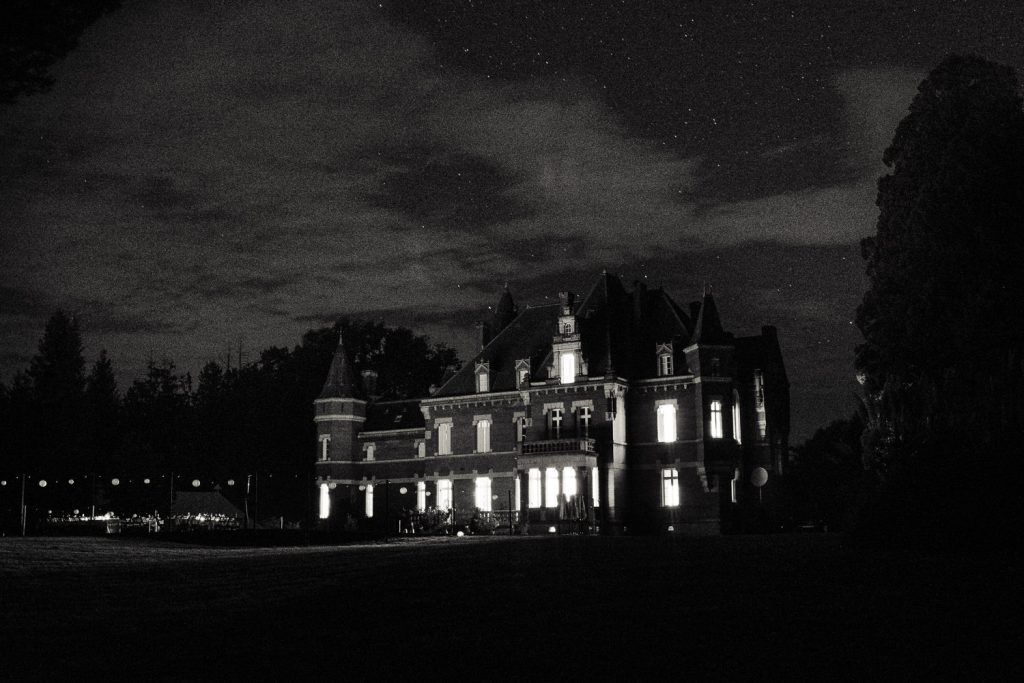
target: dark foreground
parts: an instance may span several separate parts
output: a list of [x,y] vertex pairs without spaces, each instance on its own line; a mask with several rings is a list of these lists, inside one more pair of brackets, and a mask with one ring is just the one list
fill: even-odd
[[129,679],[390,680],[485,680],[724,679],[1005,678],[1021,680],[1024,626],[1016,605],[1021,581],[1010,557],[965,558],[859,550],[837,535],[701,538],[545,538],[443,539],[341,548],[220,549],[112,539],[0,539],[0,636],[3,679]]

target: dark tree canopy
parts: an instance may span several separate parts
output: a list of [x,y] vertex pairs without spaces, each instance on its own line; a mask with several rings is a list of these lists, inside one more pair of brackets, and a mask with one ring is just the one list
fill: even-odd
[[856,365],[865,387],[864,462],[884,479],[917,491],[917,502],[904,507],[936,512],[938,490],[947,489],[977,503],[993,494],[984,490],[1004,465],[997,464],[1018,446],[1024,423],[1024,253],[1024,117],[1018,83],[1012,69],[975,56],[952,56],[943,61],[922,83],[882,160],[892,171],[879,180],[877,234],[861,243],[870,285],[856,316],[864,341],[856,351]]
[[0,103],[11,103],[21,95],[44,91],[54,83],[49,71],[50,67],[75,47],[83,31],[101,16],[120,6],[119,0],[7,0],[0,4]]

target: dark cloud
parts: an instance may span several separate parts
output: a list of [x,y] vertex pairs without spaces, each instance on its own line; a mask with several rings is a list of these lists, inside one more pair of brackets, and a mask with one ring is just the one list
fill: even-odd
[[53,313],[53,308],[48,298],[39,292],[10,286],[0,285],[0,315],[7,316],[21,316],[36,317]]
[[473,154],[459,153],[440,154],[424,148],[407,150],[398,156],[391,149],[386,162],[400,167],[384,174],[377,191],[365,196],[372,206],[399,212],[424,225],[449,230],[470,230],[530,217],[535,213],[534,207],[512,193],[521,177],[489,160]]

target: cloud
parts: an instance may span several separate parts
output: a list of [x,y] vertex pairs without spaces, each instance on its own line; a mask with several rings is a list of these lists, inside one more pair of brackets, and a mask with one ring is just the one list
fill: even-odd
[[916,92],[916,88],[927,74],[917,70],[901,68],[876,68],[872,69],[849,69],[838,72],[834,85],[844,100],[845,142],[852,163],[868,173],[879,174],[886,170],[881,161],[883,152],[890,145],[899,121],[909,113],[909,106]]

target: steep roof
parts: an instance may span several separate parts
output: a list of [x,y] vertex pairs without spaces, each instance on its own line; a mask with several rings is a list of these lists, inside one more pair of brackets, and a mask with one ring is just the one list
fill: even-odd
[[421,399],[412,399],[410,400],[375,402],[367,406],[366,420],[363,426],[363,431],[381,431],[414,428],[423,428],[425,424],[424,419],[419,407]]
[[559,312],[558,304],[526,308],[506,327],[494,337],[480,353],[458,371],[436,392],[435,397],[454,396],[475,393],[475,367],[484,360],[490,364],[490,389],[494,392],[515,390],[515,360],[531,358],[531,369],[535,376],[544,357],[549,351]]
[[[655,348],[658,343],[676,343],[676,372],[685,373],[685,356],[681,353],[683,344],[694,335],[690,317],[661,289],[649,290],[638,284],[633,292],[627,292],[618,276],[604,271],[585,296],[576,303],[574,309],[580,334],[581,347],[590,377],[620,376],[630,378],[643,378],[656,376]],[[492,339],[482,351],[441,387],[434,397],[442,397],[474,394],[476,387],[475,373],[478,363],[489,362],[491,392],[515,390],[515,362],[526,357],[531,360],[531,380],[548,380],[545,369],[551,360],[553,338],[561,305],[551,304],[526,309]],[[709,325],[721,330],[712,300],[709,310]]]
[[492,324],[492,334],[497,334],[513,321],[518,314],[518,308],[515,304],[507,283],[506,283],[501,296],[494,312]]
[[703,296],[693,335],[690,340],[691,344],[701,343],[706,344],[714,344],[727,342],[728,338],[722,327],[718,311],[713,296],[710,291],[706,290]]
[[356,396],[356,391],[348,358],[343,342],[343,336],[339,330],[338,344],[335,350],[325,384],[318,398],[322,399],[333,398],[352,398]]

